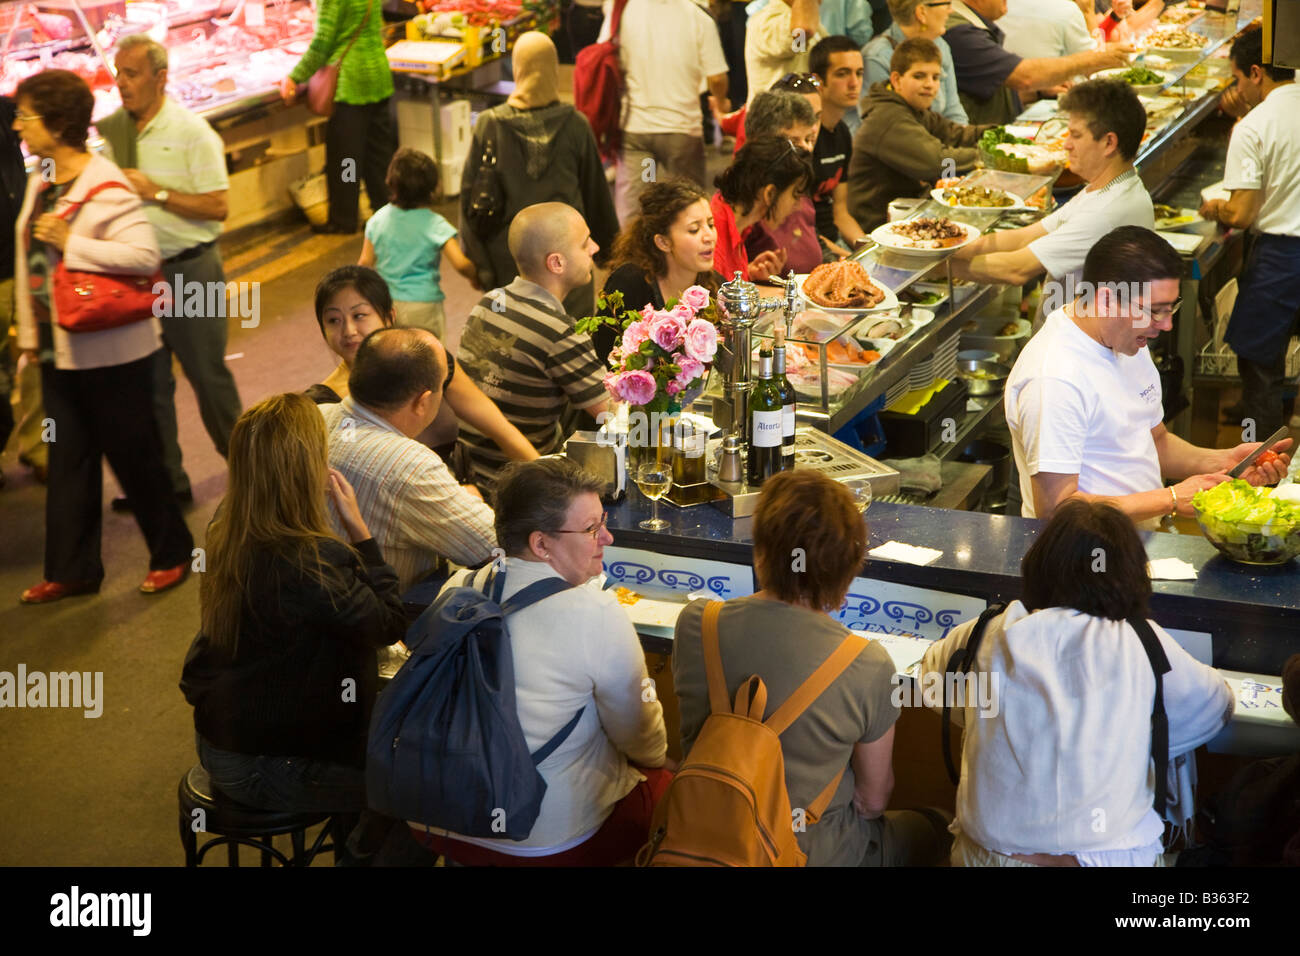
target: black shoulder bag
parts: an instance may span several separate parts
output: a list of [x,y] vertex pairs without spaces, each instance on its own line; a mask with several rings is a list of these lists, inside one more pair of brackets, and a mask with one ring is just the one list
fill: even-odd
[[476,234],[484,239],[491,238],[503,225],[505,205],[505,195],[498,168],[497,127],[489,120],[486,127],[479,164],[470,187],[470,198],[467,215]]

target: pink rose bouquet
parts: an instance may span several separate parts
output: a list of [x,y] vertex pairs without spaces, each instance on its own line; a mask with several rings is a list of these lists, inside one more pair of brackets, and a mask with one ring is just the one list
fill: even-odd
[[633,370],[614,374],[606,379],[606,387],[617,399],[635,405],[646,405],[653,401],[658,390],[658,384],[653,374],[644,370]]
[[648,411],[675,414],[698,393],[718,346],[718,334],[714,323],[717,313],[709,292],[701,286],[690,286],[678,300],[669,301],[662,310],[646,305],[640,312],[624,309],[621,292],[614,292],[599,297],[598,306],[606,314],[579,319],[575,328],[580,333],[591,334],[602,325],[615,325],[623,334],[609,355],[611,371],[604,381],[607,389],[616,400],[644,407]]
[[687,327],[684,338],[685,350],[688,355],[702,363],[712,361],[717,349],[718,339],[716,327],[709,321],[695,318]]
[[695,285],[686,289],[681,296],[680,302],[688,307],[696,314],[708,306],[709,302],[709,292],[701,286]]

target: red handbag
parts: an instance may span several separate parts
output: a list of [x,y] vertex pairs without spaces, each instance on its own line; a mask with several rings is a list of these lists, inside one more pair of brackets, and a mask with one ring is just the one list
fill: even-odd
[[371,13],[371,4],[368,3],[365,16],[342,54],[338,59],[319,68],[309,79],[306,85],[305,100],[310,111],[316,115],[328,118],[333,114],[341,63],[349,53],[367,24]]
[[[51,294],[58,325],[69,332],[97,332],[146,320],[161,313],[170,303],[170,289],[159,270],[149,276],[70,270],[61,258],[51,277]],[[120,182],[105,182],[91,188],[80,202],[72,204],[59,218],[67,219],[99,192],[108,188],[131,188]],[[162,292],[155,291],[161,284]]]

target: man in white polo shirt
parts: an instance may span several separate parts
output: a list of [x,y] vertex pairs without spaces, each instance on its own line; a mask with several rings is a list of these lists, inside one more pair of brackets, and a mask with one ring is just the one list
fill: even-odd
[[[1146,345],[1162,332],[1172,329],[1183,267],[1179,254],[1152,230],[1127,225],[1105,235],[1090,249],[1084,262],[1081,294],[1072,303],[1052,312],[1019,356],[1006,385],[1004,402],[1023,499],[1022,515],[1046,519],[1069,497],[1108,501],[1142,525],[1153,526],[1162,515],[1192,515],[1191,496],[1226,480],[1226,473],[1259,445],[1253,442],[1219,450],[1194,446],[1164,429],[1160,378]],[[1249,468],[1242,477],[1253,484],[1272,484],[1286,475],[1290,438],[1273,446],[1280,456],[1276,462]],[[1164,479],[1178,482],[1165,488]]]
[[[715,21],[692,0],[628,0],[619,25],[619,56],[627,84],[622,145],[616,172],[615,207],[622,224],[638,213],[637,198],[646,183],[681,175],[704,187],[707,183],[700,94],[706,85],[719,113],[728,112],[728,70]],[[602,39],[607,39],[612,26],[612,14],[602,30]]]
[[[202,421],[219,454],[227,455],[230,432],[242,409],[235,381],[224,361],[227,338],[226,282],[217,241],[227,214],[228,179],[223,141],[207,122],[165,94],[168,72],[167,49],[145,35],[130,35],[119,40],[115,62],[124,107],[96,125],[108,144],[108,153],[140,195],[163,256],[162,275],[172,289],[172,308],[160,317],[164,344],[154,370],[154,404],[164,448],[164,459],[175,492],[182,501],[192,499],[190,483],[182,464],[174,402],[173,352],[178,359],[195,392]],[[123,497],[112,502],[115,510],[126,510],[131,504]]]
[[1042,315],[1074,300],[1086,253],[1098,239],[1115,228],[1126,225],[1154,228],[1153,202],[1133,165],[1147,123],[1146,111],[1130,86],[1118,80],[1092,80],[1075,86],[1059,101],[1068,118],[1068,133],[1065,144],[1071,170],[1087,182],[1087,186],[1057,210],[1030,226],[985,235],[954,253],[954,275],[982,282],[1022,285],[1046,273],[1050,279],[1044,287]]
[[1235,228],[1254,230],[1254,242],[1240,281],[1240,288],[1225,338],[1237,355],[1242,384],[1242,418],[1253,421],[1256,435],[1266,436],[1282,425],[1286,351],[1300,311],[1300,88],[1294,81],[1295,71],[1262,63],[1262,32],[1253,30],[1237,38],[1230,53],[1239,93],[1252,110],[1233,128],[1225,169],[1224,188],[1231,191],[1229,200],[1213,199],[1201,208],[1201,216]]

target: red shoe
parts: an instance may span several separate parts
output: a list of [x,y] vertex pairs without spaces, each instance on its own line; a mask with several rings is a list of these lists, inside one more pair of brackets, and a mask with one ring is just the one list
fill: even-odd
[[99,583],[66,583],[43,581],[41,583],[26,590],[20,596],[20,602],[31,604],[49,603],[70,596],[97,593],[100,588]]
[[188,576],[190,563],[186,562],[169,569],[150,571],[146,578],[139,588],[141,592],[151,594],[167,590],[178,585]]

